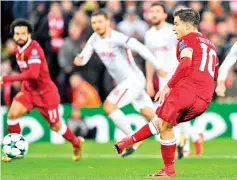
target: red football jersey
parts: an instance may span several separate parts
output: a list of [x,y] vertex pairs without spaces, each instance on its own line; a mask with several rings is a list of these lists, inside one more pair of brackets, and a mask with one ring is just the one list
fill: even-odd
[[[26,74],[27,73],[28,78],[24,77],[24,80],[22,77],[22,90],[24,90],[34,92],[41,94],[42,94],[49,91],[56,91],[57,93],[57,88],[56,86],[51,79],[50,76],[46,59],[43,51],[39,44],[34,40],[29,40],[26,45],[25,44],[22,48],[18,47],[16,53],[16,55],[17,63],[20,69],[21,73],[21,75],[25,73]],[[36,78],[32,78],[36,75],[37,73]]]
[[202,99],[208,102],[210,102],[212,99],[213,94],[214,90],[214,79],[215,71],[217,71],[218,65],[218,58],[216,53],[216,49],[212,42],[201,34],[202,33],[196,32],[192,32],[185,36],[178,42],[176,56],[177,54],[177,59],[180,60],[180,54],[182,50],[186,48],[190,48],[193,52],[192,58],[191,65],[185,77],[180,82],[179,80],[178,86],[182,86],[184,87],[198,96]]

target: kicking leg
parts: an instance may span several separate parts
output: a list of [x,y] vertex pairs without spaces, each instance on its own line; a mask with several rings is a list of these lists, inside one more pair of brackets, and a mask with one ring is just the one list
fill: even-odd
[[[140,112],[148,121],[152,121],[156,115],[155,116],[155,112],[153,108],[149,107],[145,107],[141,109],[140,108]],[[134,153],[135,150],[139,148],[142,144],[142,141],[139,142],[134,144],[130,147],[125,149],[126,150],[122,153],[122,157],[125,157],[130,155]]]
[[160,119],[155,120],[157,121],[152,121],[145,125],[143,127],[130,137],[126,138],[123,139],[114,145],[114,147],[117,151],[119,154],[123,152],[124,149],[138,142],[148,138],[153,135],[158,135],[161,131],[161,151],[164,162],[164,166],[165,166],[161,171],[155,174],[148,176],[152,178],[159,176],[162,177],[172,177],[176,176],[176,174],[174,168],[175,155],[176,143],[175,135],[173,129],[173,125],[164,121]]

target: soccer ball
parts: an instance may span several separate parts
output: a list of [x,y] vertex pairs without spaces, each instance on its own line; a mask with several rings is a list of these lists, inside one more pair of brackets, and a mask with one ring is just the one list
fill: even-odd
[[2,142],[2,149],[3,153],[5,153],[8,157],[13,158],[17,158],[25,156],[28,151],[28,143],[25,139],[21,134],[12,133],[5,136]]

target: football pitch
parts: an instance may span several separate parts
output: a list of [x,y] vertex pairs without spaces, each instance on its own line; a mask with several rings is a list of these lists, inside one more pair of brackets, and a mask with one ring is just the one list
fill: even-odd
[[[71,158],[71,145],[69,144],[58,145],[47,143],[41,143],[31,144],[29,148],[29,152],[24,159],[15,160],[9,163],[1,163],[1,176],[2,180],[86,180],[145,180],[147,174],[154,173],[162,168],[162,161],[160,157],[160,146],[158,142],[151,140],[147,140],[139,150],[133,155],[127,158],[122,158],[116,154],[113,148],[113,143],[99,144],[93,141],[86,141],[84,145],[84,155],[80,162],[73,162]],[[199,157],[191,156],[181,160],[176,160],[177,180],[194,180],[198,179],[203,180],[222,180],[237,179],[237,141],[229,139],[218,139],[206,142],[205,143],[203,156]]]

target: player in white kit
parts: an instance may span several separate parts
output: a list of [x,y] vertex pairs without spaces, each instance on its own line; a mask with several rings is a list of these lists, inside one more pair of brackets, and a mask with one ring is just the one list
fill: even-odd
[[230,51],[226,57],[224,61],[220,67],[219,72],[217,86],[215,92],[216,90],[217,95],[222,97],[225,96],[226,88],[225,83],[226,77],[227,79],[228,72],[231,68],[237,61],[237,43],[236,41],[230,50]]
[[[150,21],[153,26],[146,32],[145,37],[145,44],[151,51],[167,73],[167,77],[160,77],[158,74],[159,82],[159,88],[163,88],[167,83],[174,73],[179,63],[176,57],[176,52],[177,40],[176,36],[173,31],[173,25],[166,22],[167,15],[165,7],[162,3],[155,2],[151,4],[150,11]],[[190,121],[180,124],[175,127],[176,138],[177,138],[178,157],[181,158],[183,157],[183,151],[190,151],[189,140],[189,136],[194,141],[197,152],[201,147],[203,142],[199,140],[202,139],[202,136],[199,136],[198,133],[193,133],[194,130],[191,125]],[[150,62],[146,60],[146,82],[147,80],[146,86],[147,92],[152,98],[155,94],[155,92],[153,84],[153,80],[154,70]]]
[[[143,74],[134,61],[131,50],[135,51],[141,55],[145,59],[149,60],[160,76],[165,76],[166,72],[160,67],[162,67],[150,51],[142,44],[138,41],[110,28],[110,22],[107,15],[104,11],[99,10],[93,13],[91,19],[91,24],[94,31],[83,50],[79,55],[75,57],[74,64],[78,66],[85,65],[89,60],[94,50],[103,62],[112,78],[116,81],[117,85],[107,97],[104,103],[104,110],[109,116],[117,127],[128,136],[131,136],[134,132],[128,123],[125,114],[119,109],[131,103],[137,111],[149,120],[152,120],[155,115],[155,109],[151,99],[145,90],[145,85],[146,81]],[[139,144],[130,148],[125,152],[124,156],[132,153],[139,145]]]

